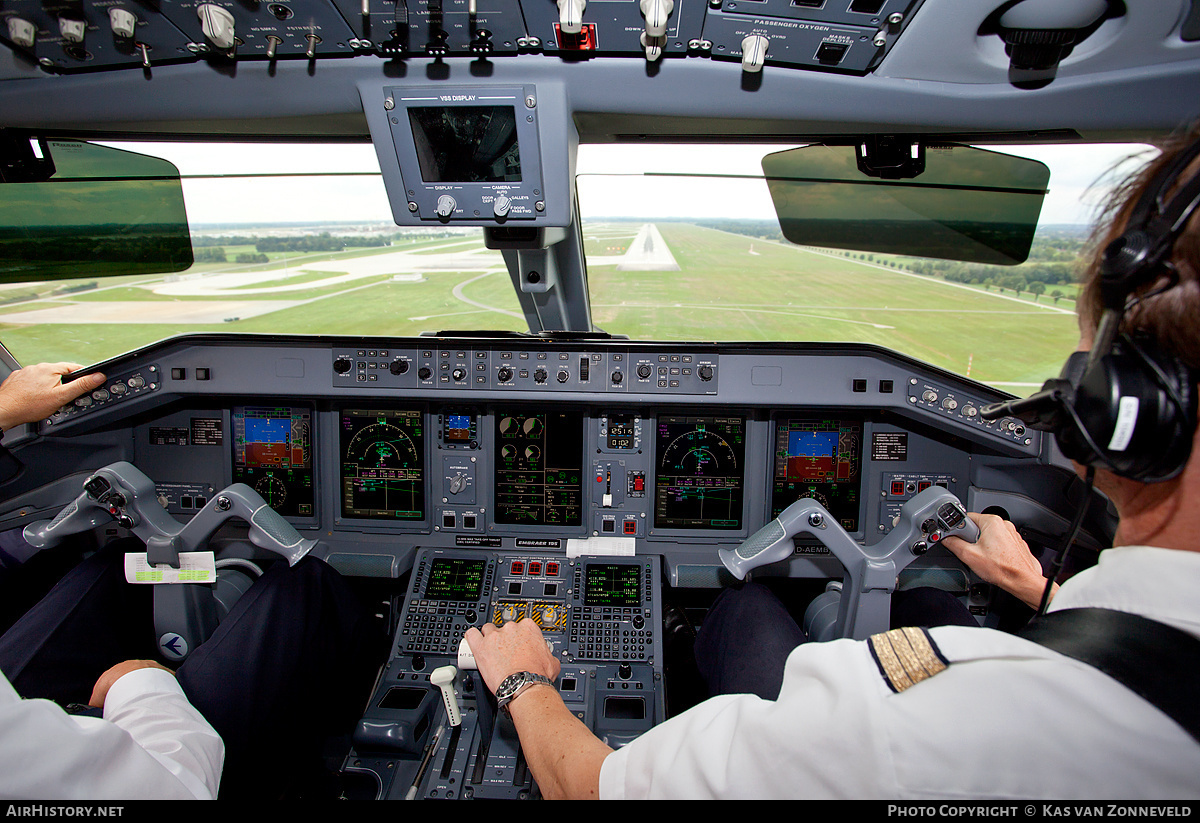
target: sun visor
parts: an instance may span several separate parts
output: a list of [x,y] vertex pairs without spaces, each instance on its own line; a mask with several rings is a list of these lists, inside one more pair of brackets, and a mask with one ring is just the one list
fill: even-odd
[[0,282],[11,282],[173,272],[187,269],[194,261],[179,172],[173,164],[161,159],[80,141],[43,140],[6,134],[0,144],[5,170],[0,187]]
[[1004,265],[1020,264],[1028,257],[1049,180],[1049,169],[1041,162],[961,145],[935,146],[909,141],[882,145],[892,156],[885,156],[880,143],[863,141],[856,146],[811,145],[767,155],[761,163],[785,239],[797,244]]

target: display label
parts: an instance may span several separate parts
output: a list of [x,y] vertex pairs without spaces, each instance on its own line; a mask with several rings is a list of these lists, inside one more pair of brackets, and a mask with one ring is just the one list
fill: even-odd
[[877,461],[898,461],[902,462],[907,460],[908,442],[908,434],[900,432],[874,432],[872,438],[871,459]]
[[181,427],[151,427],[149,431],[150,444],[158,446],[189,446],[189,429]]
[[191,444],[201,446],[206,445],[221,446],[223,441],[223,433],[222,420],[218,418],[191,418]]

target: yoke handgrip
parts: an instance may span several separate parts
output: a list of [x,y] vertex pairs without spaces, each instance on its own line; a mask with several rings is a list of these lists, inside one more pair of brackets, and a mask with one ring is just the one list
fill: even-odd
[[87,530],[113,519],[146,542],[148,559],[151,564],[165,563],[178,568],[180,553],[204,550],[215,531],[230,517],[239,517],[249,524],[249,538],[256,546],[277,553],[294,565],[316,545],[316,540],[305,540],[295,528],[267,504],[257,492],[245,484],[233,484],[210,498],[205,506],[184,525],[171,517],[159,502],[153,481],[128,462],[118,462],[97,470],[85,483],[83,492],[52,520],[32,523],[24,528],[25,539],[38,548],[55,546],[67,536]]

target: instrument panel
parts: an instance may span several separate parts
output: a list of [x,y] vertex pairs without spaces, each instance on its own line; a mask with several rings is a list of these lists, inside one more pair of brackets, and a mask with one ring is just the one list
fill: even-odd
[[[75,439],[109,445],[101,453],[127,459],[155,480],[163,506],[184,520],[229,482],[246,482],[306,536],[319,539],[329,559],[356,574],[391,577],[403,575],[420,547],[624,555],[661,552],[676,584],[717,585],[716,547],[742,541],[798,498],[813,497],[854,537],[868,545],[889,531],[902,503],[933,483],[944,486],[967,502],[983,486],[1020,494],[1022,481],[1003,479],[1009,471],[1065,472],[1049,463],[1041,437],[1009,420],[984,422],[970,411],[1005,395],[879,348],[865,346],[637,343],[622,340],[569,342],[531,338],[374,340],[198,335],[165,341],[96,368],[116,377],[100,397],[85,398],[47,418],[29,449],[70,450]],[[819,546],[798,546],[796,576],[832,574]],[[38,482],[40,459],[30,460],[23,482]],[[118,390],[127,375],[144,376],[134,390]]]

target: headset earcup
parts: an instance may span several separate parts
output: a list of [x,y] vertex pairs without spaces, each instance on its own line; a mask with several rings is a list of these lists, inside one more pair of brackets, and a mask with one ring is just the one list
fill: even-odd
[[1091,443],[1078,430],[1074,421],[1056,434],[1063,454],[1080,464],[1095,466],[1141,482],[1155,482],[1169,479],[1179,473],[1189,458],[1197,419],[1196,374],[1175,358],[1162,356],[1150,341],[1138,340],[1136,348],[1127,341],[1118,339],[1112,350],[1083,374],[1076,387],[1074,402],[1075,417],[1090,437]]

